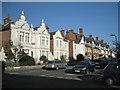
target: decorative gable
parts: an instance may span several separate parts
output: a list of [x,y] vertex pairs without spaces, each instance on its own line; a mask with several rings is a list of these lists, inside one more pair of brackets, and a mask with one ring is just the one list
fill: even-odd
[[63,39],[63,38],[59,30],[57,30],[57,31],[54,36],[54,37]]
[[26,23],[24,23],[21,27],[22,29],[26,29],[29,30],[30,28],[28,24]]
[[26,17],[24,15],[23,10],[22,13],[17,21],[15,22],[14,27],[20,28],[28,30],[30,29],[30,27],[26,20]]

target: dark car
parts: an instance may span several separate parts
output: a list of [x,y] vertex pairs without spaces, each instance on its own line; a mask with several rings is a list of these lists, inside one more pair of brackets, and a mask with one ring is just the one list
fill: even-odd
[[98,59],[94,60],[90,60],[95,64],[95,68],[99,68],[104,69],[104,67],[108,64],[108,60],[104,59]]
[[91,63],[87,61],[81,61],[77,63],[77,65],[72,68],[72,73],[83,73],[87,74],[89,70],[90,73],[90,71],[94,71],[94,65]]
[[120,63],[114,62],[113,63],[109,63],[104,69],[103,73],[103,77],[105,85],[109,85],[110,87],[110,85],[120,83]]

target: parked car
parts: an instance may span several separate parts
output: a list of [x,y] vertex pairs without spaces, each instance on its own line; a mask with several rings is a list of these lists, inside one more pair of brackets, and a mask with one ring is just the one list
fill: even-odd
[[61,68],[66,68],[67,65],[61,61],[59,60],[56,60],[52,61],[47,61],[49,62],[45,65],[45,69],[56,69],[57,70]]
[[94,60],[90,60],[95,64],[95,68],[99,68],[104,69],[104,67],[108,64],[108,60],[106,59],[98,59]]
[[120,63],[114,62],[113,63],[109,63],[104,69],[103,73],[103,77],[105,85],[110,85],[108,86],[115,84],[120,83]]
[[90,71],[94,71],[94,67],[92,63],[90,63],[87,61],[81,61],[77,63],[77,65],[72,68],[72,73],[83,73],[87,74],[89,70],[90,73]]

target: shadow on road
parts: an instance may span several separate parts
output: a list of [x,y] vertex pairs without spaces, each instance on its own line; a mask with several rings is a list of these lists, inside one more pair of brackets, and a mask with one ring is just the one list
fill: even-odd
[[66,68],[65,73],[69,73],[72,74],[72,72],[73,74],[72,69],[67,69]]
[[[104,87],[103,83],[99,82],[91,82],[89,79],[89,81],[84,79],[84,77],[89,77],[87,76],[79,77],[81,76],[77,77],[83,80],[72,80],[72,79],[70,80],[61,78],[47,77],[37,76],[21,75],[9,74],[5,73],[3,76],[3,85],[2,83],[3,90],[7,88],[22,88],[20,89],[25,88],[34,88],[32,89],[37,88],[109,88],[105,86]],[[92,77],[94,76],[90,76],[90,78]]]

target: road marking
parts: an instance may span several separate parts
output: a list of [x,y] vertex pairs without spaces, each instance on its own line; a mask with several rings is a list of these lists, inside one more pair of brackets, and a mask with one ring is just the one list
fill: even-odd
[[76,78],[67,77],[55,76],[49,76],[45,75],[41,75],[39,76],[45,77],[56,78],[63,79],[76,80],[80,81],[82,79]]
[[11,74],[20,74],[16,72],[11,72],[13,73],[8,73]]
[[64,74],[66,75],[70,75],[71,76],[76,74]]
[[83,79],[75,78],[73,79],[77,80],[81,80]]
[[45,75],[39,75],[42,76],[47,76]]

